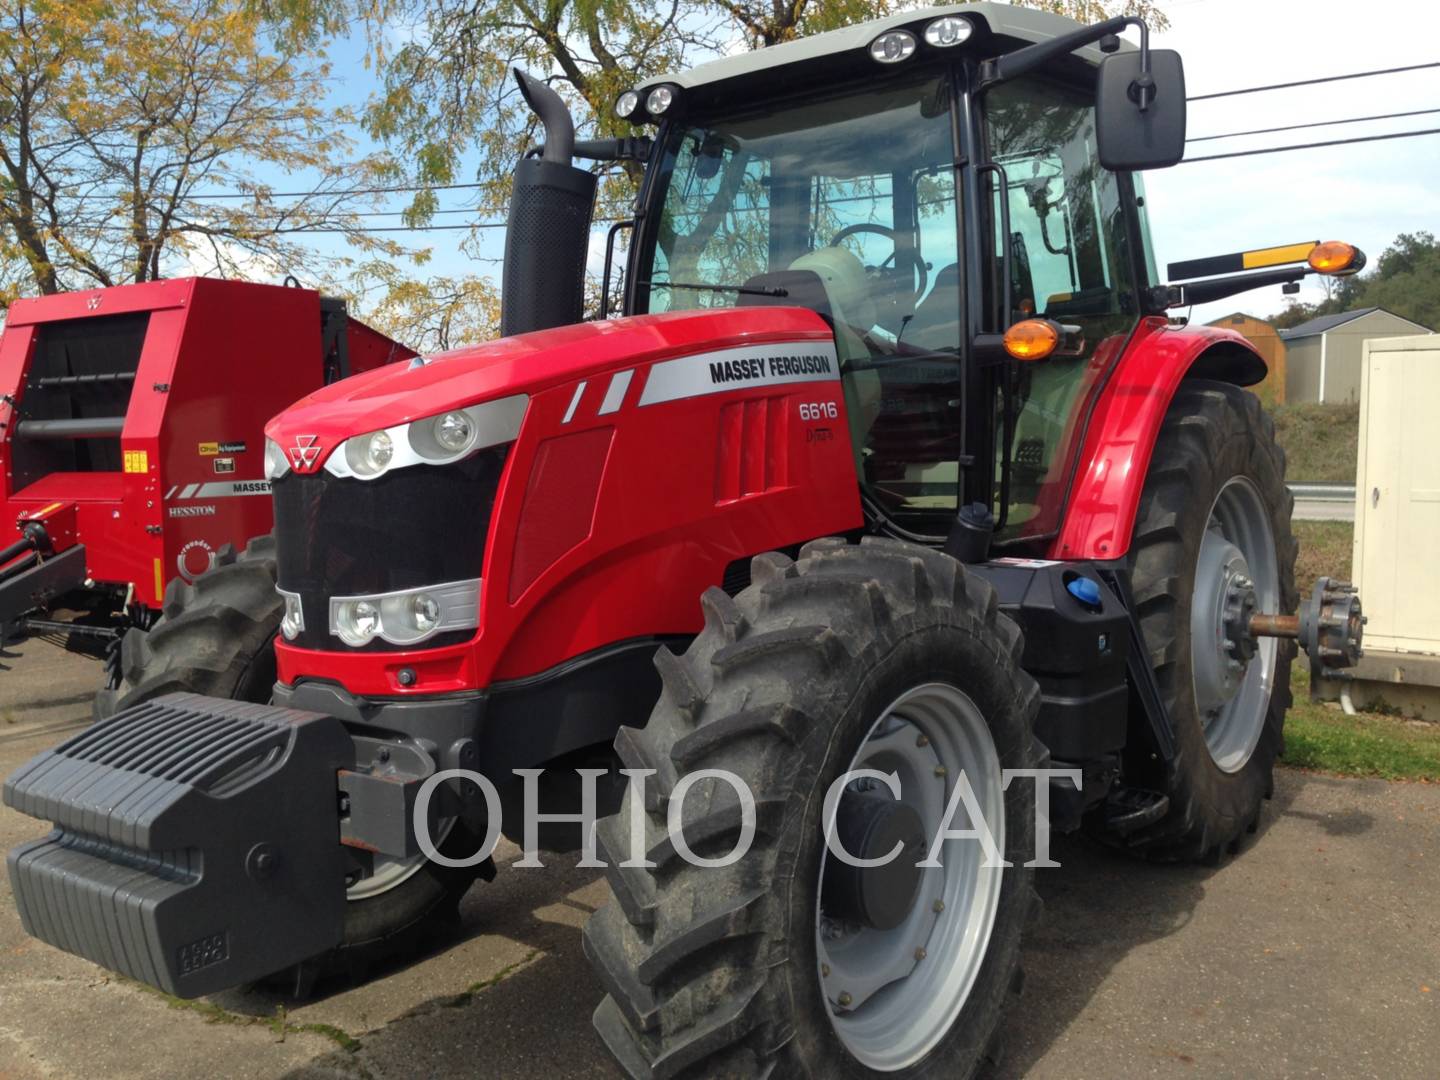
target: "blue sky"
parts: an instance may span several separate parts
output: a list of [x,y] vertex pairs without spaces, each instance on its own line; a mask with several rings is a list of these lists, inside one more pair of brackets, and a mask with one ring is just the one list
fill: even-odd
[[[1312,239],[1343,239],[1360,244],[1374,259],[1398,232],[1440,228],[1440,135],[1183,165],[1145,176],[1159,266],[1175,260]],[[1193,95],[1332,74],[1440,60],[1440,10],[1421,0],[1374,0],[1362,6],[1346,0],[1160,0],[1173,25],[1153,38],[1154,45],[1178,49],[1185,60],[1188,90]],[[1440,107],[1440,68],[1427,71],[1192,103],[1188,120],[1191,137],[1315,121]],[[1440,126],[1440,114],[1191,144],[1188,156]],[[376,85],[375,71],[364,67],[365,41],[359,33],[332,45],[334,103],[360,107]],[[464,231],[394,234],[435,254],[425,273],[499,273],[498,263],[477,264],[459,249]],[[1278,286],[1194,309],[1198,321],[1241,309],[1263,316],[1280,311],[1284,299]],[[481,243],[486,254],[499,259],[503,231],[490,230]],[[442,207],[465,208],[468,192],[442,192]],[[343,241],[317,235],[317,248],[343,251]],[[1324,297],[1318,284],[1306,283],[1300,298],[1311,301]],[[468,220],[464,214],[444,214],[435,223],[457,224]],[[396,195],[386,205],[396,211],[405,205],[406,196]],[[399,218],[373,218],[376,225],[400,224]],[[472,177],[473,165],[462,164],[460,179]],[[273,178],[276,185],[297,186],[294,179]]]

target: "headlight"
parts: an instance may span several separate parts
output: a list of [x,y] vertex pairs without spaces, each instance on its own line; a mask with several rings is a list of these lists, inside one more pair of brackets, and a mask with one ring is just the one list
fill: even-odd
[[869,49],[870,54],[876,61],[887,64],[897,63],[906,60],[916,51],[917,41],[913,34],[904,30],[897,30],[884,33],[873,41]]
[[475,425],[464,412],[449,412],[432,422],[432,429],[436,443],[445,450],[452,453],[461,453],[468,449],[473,441],[475,433]]
[[358,598],[339,601],[332,600],[331,611],[332,631],[345,643],[354,646],[364,645],[374,638],[381,628],[380,612],[376,603],[369,599]]
[[378,475],[387,469],[394,455],[394,441],[386,430],[381,430],[345,441],[345,456],[352,472],[363,477],[370,477]]
[[284,612],[280,625],[281,631],[286,640],[295,640],[304,629],[303,609],[301,599],[298,594],[287,592],[277,588],[277,591],[284,601]]
[[951,15],[938,18],[927,25],[924,31],[925,41],[933,47],[952,47],[963,43],[969,39],[973,30],[972,24],[966,18]]
[[646,99],[646,110],[653,116],[657,117],[664,113],[673,103],[675,97],[674,90],[669,85],[662,85],[651,90]]
[[633,90],[627,90],[620,95],[615,106],[615,113],[619,118],[629,120],[635,113],[639,106],[640,102],[638,93]]
[[290,465],[285,451],[273,440],[266,437],[264,451],[264,474],[267,479],[273,481],[283,476],[289,470]]
[[464,581],[370,596],[338,597],[330,599],[330,631],[351,647],[364,645],[377,636],[395,645],[415,645],[440,632],[478,627],[480,579]]
[[474,451],[511,442],[517,438],[528,402],[528,395],[520,394],[444,413],[347,439],[326,460],[325,469],[333,475],[370,480],[396,469],[421,464],[448,464]]

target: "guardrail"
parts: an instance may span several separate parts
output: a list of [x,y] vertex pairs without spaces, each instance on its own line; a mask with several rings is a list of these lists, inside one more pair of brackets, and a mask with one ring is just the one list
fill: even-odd
[[1287,485],[1296,499],[1332,502],[1353,502],[1356,496],[1355,485],[1320,484],[1308,483],[1291,483]]

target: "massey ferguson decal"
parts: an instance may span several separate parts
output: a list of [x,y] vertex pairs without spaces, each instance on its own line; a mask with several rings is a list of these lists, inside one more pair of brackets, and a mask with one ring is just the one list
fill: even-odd
[[698,354],[655,364],[651,369],[639,402],[643,406],[721,392],[742,387],[778,385],[805,382],[838,380],[839,374],[835,349],[832,343],[805,342],[749,346]]

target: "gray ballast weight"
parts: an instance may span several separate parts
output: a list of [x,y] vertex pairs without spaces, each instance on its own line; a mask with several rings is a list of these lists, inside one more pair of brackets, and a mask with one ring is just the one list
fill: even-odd
[[336,771],[354,766],[353,744],[338,720],[322,714],[174,693],[130,708],[30,760],[4,782],[4,804],[57,826],[48,837],[15,848],[7,857],[11,885],[27,934],[180,997],[193,997],[256,979],[328,950],[341,940],[345,906],[345,872],[339,834]]

